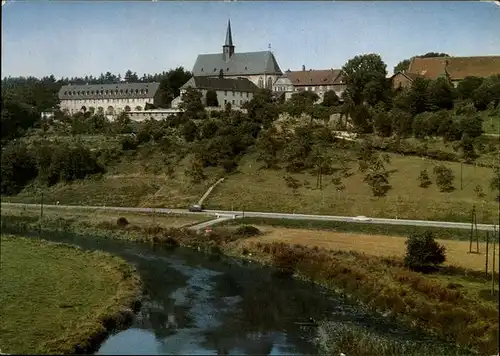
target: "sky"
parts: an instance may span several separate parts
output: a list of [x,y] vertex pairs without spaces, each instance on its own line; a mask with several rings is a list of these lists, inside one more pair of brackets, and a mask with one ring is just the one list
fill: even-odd
[[178,1],[88,1],[8,0],[2,7],[2,21],[1,76],[41,76],[54,74],[57,78],[90,75],[97,76],[108,71],[123,75],[129,69],[138,74],[162,72],[180,66],[190,71],[199,53],[220,53],[224,44],[227,21],[231,20],[233,39],[236,52],[262,51],[271,48],[282,70],[300,70],[303,64],[309,69],[341,68],[347,60],[359,54],[380,53],[390,73],[398,62],[409,57],[430,52],[444,52],[454,56],[500,55],[500,6],[490,2],[438,1],[363,2],[345,1],[337,2],[289,1]]

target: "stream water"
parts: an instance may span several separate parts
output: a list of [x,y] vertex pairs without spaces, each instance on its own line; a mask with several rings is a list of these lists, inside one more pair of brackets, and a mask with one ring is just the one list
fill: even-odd
[[276,277],[270,269],[220,256],[211,256],[198,252],[181,248],[170,250],[129,242],[68,235],[50,236],[51,240],[76,244],[85,249],[100,249],[120,256],[136,266],[144,282],[146,294],[141,309],[130,327],[109,337],[96,353],[100,355],[129,354],[158,355],[162,354],[245,355],[291,355],[318,354],[315,344],[316,328],[311,320],[329,320],[361,326],[382,336],[428,344],[435,344],[436,340],[425,337],[389,321],[385,318],[364,312],[341,297],[309,283]]

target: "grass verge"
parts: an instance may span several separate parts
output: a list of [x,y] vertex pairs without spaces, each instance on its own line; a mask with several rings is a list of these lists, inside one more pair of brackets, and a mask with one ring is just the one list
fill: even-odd
[[96,348],[112,330],[123,327],[129,323],[140,299],[141,291],[140,278],[133,268],[121,259],[99,251],[87,252],[73,246],[17,236],[1,235],[1,245],[0,304],[2,308],[0,343],[3,352],[11,354],[72,354],[93,352]]
[[[242,218],[237,220],[227,220],[220,225],[239,225],[243,224],[289,228],[332,231],[339,232],[356,232],[373,235],[402,236],[406,236],[413,232],[418,233],[425,231],[433,231],[439,239],[446,239],[464,241],[468,241],[471,230],[428,227],[379,224],[365,223],[338,222],[314,220],[294,220],[266,218]],[[484,234],[484,232],[479,233]]]

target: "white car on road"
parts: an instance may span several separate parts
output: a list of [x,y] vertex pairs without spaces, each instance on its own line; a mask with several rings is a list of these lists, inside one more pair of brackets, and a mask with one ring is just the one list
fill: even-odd
[[364,216],[357,216],[353,218],[353,220],[358,221],[365,221],[363,222],[371,221],[372,219],[368,217]]

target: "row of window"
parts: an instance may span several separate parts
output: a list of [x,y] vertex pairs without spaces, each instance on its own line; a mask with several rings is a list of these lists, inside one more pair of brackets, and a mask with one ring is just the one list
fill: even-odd
[[[116,103],[126,103],[143,102],[144,100],[145,99],[128,98],[126,99],[81,99],[80,101],[83,103],[91,103],[95,104],[102,101],[107,103],[111,102]],[[146,99],[146,102],[152,102],[152,99]]]
[[[229,103],[232,103],[232,105],[236,105],[238,102],[237,100],[231,100],[233,101],[227,100],[225,98],[224,103],[225,105]],[[240,106],[243,105],[244,102],[246,102],[246,100],[239,100],[239,103]]]
[[[215,69],[212,71],[217,72],[217,68],[213,68]],[[204,72],[204,68],[201,68],[201,72]],[[229,72],[229,68],[226,68],[226,72]],[[247,66],[246,65],[244,69],[247,70],[248,70]],[[222,69],[223,68],[219,69],[222,70]]]
[[308,86],[299,88],[295,87],[287,86],[277,86],[273,89],[276,91],[298,91],[302,90],[311,91],[317,91],[334,90],[334,86]]
[[80,90],[64,91],[64,95],[74,96],[77,95],[111,95],[116,94],[114,95],[122,94],[120,95],[127,94],[146,94],[148,93],[148,89],[129,89],[124,89],[126,90],[120,89],[121,90],[116,89],[114,90],[95,90],[97,91],[91,90]]
[[[245,93],[243,92],[239,92],[239,96],[241,97],[246,93],[246,94],[247,99],[249,96],[249,92],[245,92]],[[233,91],[232,92],[232,96],[237,96],[237,92]],[[224,95],[226,96],[228,95],[228,91],[224,91]]]

